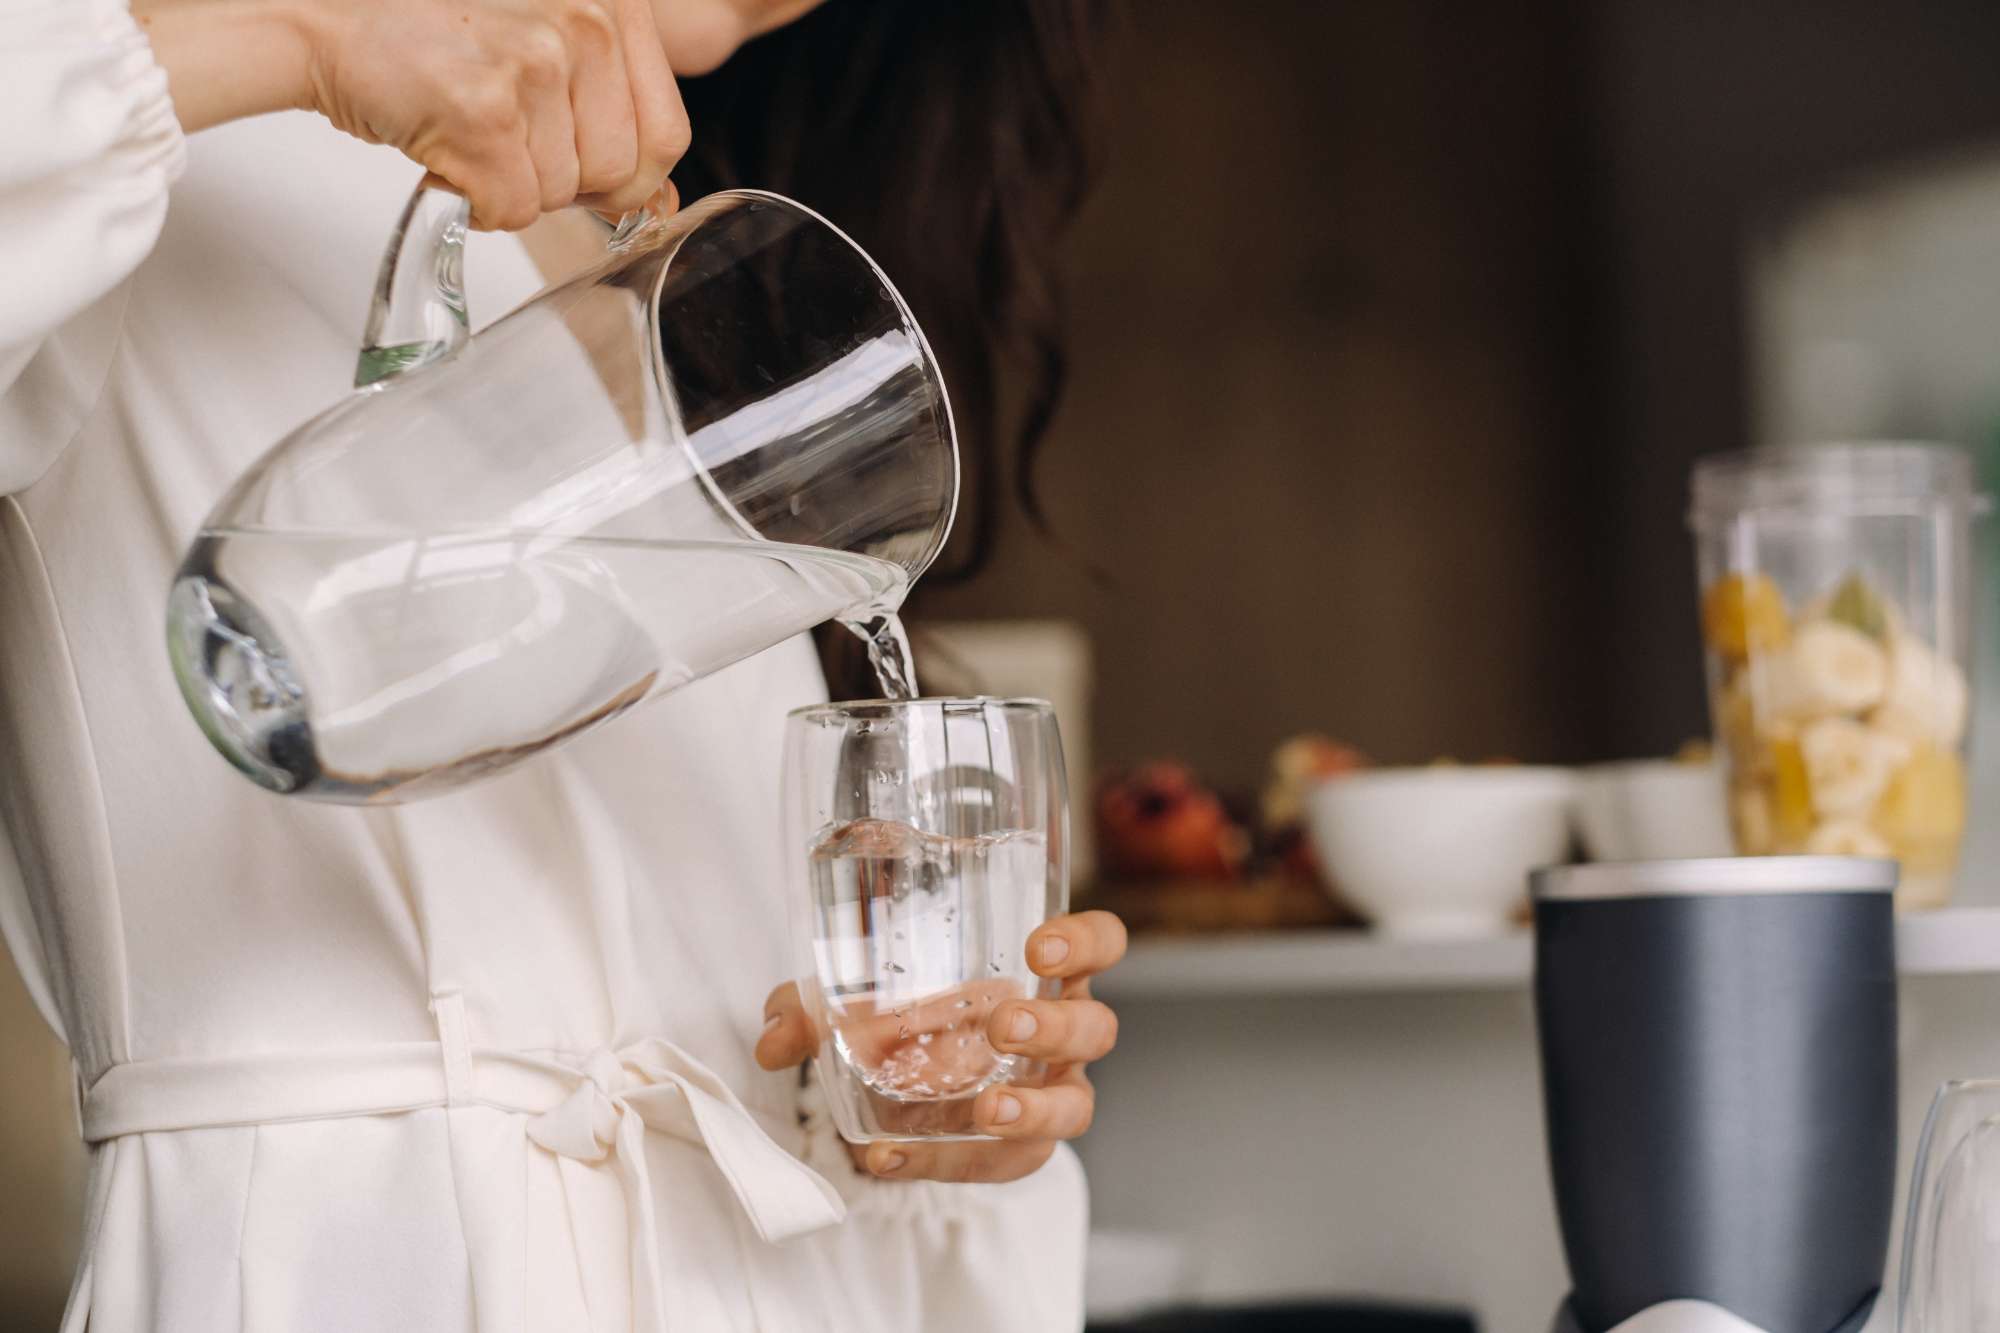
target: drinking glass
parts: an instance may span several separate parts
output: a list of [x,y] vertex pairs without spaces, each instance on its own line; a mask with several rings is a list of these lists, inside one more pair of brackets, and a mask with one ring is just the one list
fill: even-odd
[[1933,1102],[1917,1152],[1905,1230],[1899,1297],[1898,1333],[1992,1333],[2000,1328],[2000,1079],[1952,1081],[1942,1085]]
[[507,768],[638,705],[831,619],[882,626],[946,538],[957,498],[957,451],[943,382],[920,328],[879,267],[836,227],[798,203],[756,191],[706,196],[671,218],[623,226],[596,262],[469,335],[460,273],[467,204],[454,194],[421,190],[389,243],[352,394],[281,441],[240,477],[203,522],[173,582],[168,613],[168,654],[193,717],[217,749],[248,778],[276,793],[331,802],[403,802],[449,790]]
[[1025,956],[1029,932],[1067,907],[1068,842],[1066,782],[1055,714],[1043,700],[933,699],[834,703],[795,710],[787,718],[783,812],[800,993],[817,1037],[816,1068],[839,1132],[851,1142],[907,1138],[981,1139],[971,1116],[976,1094],[998,1083],[1036,1083],[1045,1072],[1041,1063],[995,1051],[984,1034],[995,1007],[1007,999],[1056,996],[1060,985],[1035,977]]

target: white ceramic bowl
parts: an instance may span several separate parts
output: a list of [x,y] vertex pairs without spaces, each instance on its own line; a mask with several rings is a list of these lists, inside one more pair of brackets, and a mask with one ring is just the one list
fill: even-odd
[[1510,928],[1512,914],[1525,898],[1529,870],[1566,859],[1575,777],[1566,769],[1522,766],[1452,767],[1372,770],[1327,781],[1307,793],[1307,812],[1316,851],[1344,897],[1385,934],[1410,938],[1453,938],[1494,934]]
[[1735,855],[1728,823],[1725,775],[1720,764],[1651,760],[1596,765],[1580,771],[1575,812],[1584,847],[1593,860],[1610,861],[1721,857]]

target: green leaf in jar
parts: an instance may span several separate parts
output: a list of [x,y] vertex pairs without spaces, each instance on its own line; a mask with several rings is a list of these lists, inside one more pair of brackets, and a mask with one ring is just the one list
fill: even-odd
[[1826,614],[1829,619],[1843,623],[1880,641],[1886,639],[1889,627],[1889,618],[1885,602],[1871,584],[1858,572],[1847,576],[1834,592],[1827,606]]

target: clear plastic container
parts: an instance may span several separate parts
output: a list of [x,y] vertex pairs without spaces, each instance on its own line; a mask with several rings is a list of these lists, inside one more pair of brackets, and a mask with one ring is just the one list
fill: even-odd
[[1730,821],[1738,853],[1894,856],[1903,863],[1899,908],[1937,907],[1949,900],[1969,808],[1964,750],[1973,695],[1967,680],[1973,640],[1972,520],[1986,508],[1969,454],[1947,446],[1863,442],[1767,450],[1705,458],[1694,467],[1690,521],[1696,538],[1712,720],[1729,772]]

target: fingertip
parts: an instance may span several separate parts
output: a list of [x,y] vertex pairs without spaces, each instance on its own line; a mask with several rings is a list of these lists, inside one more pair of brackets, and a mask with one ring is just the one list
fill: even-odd
[[1012,1001],[997,1006],[987,1022],[987,1036],[990,1043],[1003,1050],[1017,1053],[1036,1035],[1041,1026],[1034,1009],[1026,1001]]
[[773,1072],[789,1067],[790,1063],[782,1058],[782,1051],[768,1033],[759,1039],[754,1049],[754,1057],[759,1066],[766,1071]]
[[904,1170],[909,1162],[909,1154],[894,1144],[883,1141],[870,1145],[866,1153],[865,1164],[870,1173],[879,1176],[893,1176]]
[[1063,975],[1063,966],[1074,953],[1071,943],[1056,923],[1049,923],[1037,929],[1031,936],[1029,943],[1029,961],[1031,969],[1038,975],[1050,977]]
[[811,1033],[801,1010],[784,1002],[782,989],[768,1001],[764,1026],[753,1048],[753,1055],[760,1067],[770,1072],[795,1067],[812,1053]]
[[977,1097],[973,1110],[974,1123],[982,1133],[1005,1137],[1018,1132],[1024,1108],[1023,1102],[1016,1091],[1007,1087],[994,1087],[986,1090]]
[[1114,965],[1126,952],[1128,937],[1123,921],[1112,913],[1099,909],[1055,918],[1030,933],[1029,946],[1029,965],[1039,976],[1061,978],[1093,974]]

